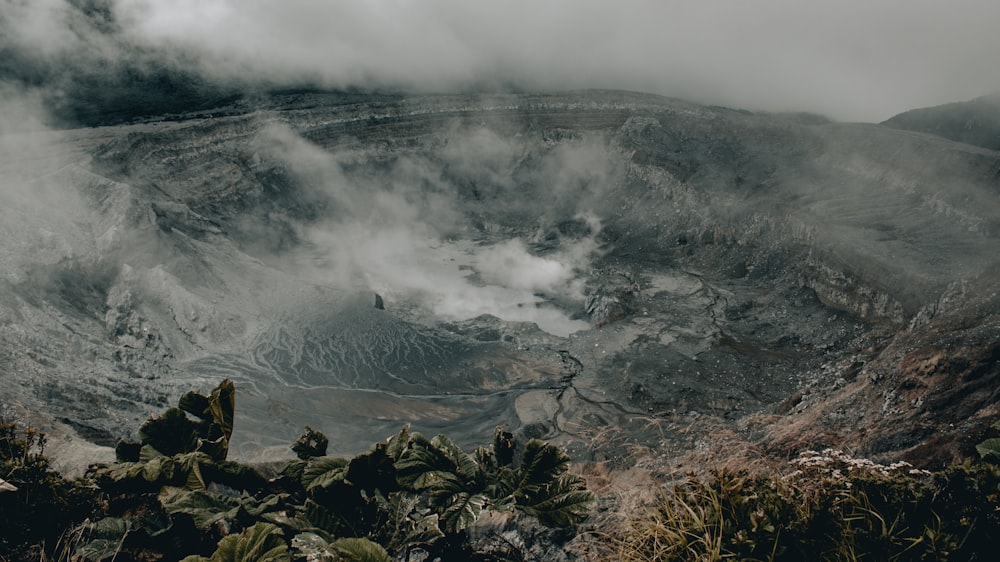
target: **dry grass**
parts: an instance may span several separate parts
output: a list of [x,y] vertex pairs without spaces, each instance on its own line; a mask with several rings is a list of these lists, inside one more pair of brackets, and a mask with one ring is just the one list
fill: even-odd
[[629,562],[753,560],[776,562],[803,560],[924,560],[991,559],[992,537],[999,533],[1000,470],[988,465],[957,467],[938,473],[917,470],[903,462],[884,465],[829,449],[821,452],[808,451],[784,465],[762,462],[739,468],[714,469],[708,476],[691,474],[662,488],[656,499],[621,506],[629,514],[603,536],[609,545],[599,560]]
[[86,526],[82,524],[64,531],[52,549],[52,555],[46,554],[46,550],[43,543],[39,557],[39,562],[69,562],[80,559],[76,554],[78,547],[82,544]]
[[615,541],[615,559],[628,560],[639,562],[649,562],[665,560],[686,560],[709,561],[720,560],[722,555],[723,525],[722,506],[717,495],[710,489],[705,488],[663,495],[658,506],[642,516],[631,521],[629,531],[619,540]]

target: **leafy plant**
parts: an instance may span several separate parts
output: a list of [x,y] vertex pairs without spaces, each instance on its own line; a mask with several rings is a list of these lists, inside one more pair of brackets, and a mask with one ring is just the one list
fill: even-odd
[[422,495],[427,498],[429,505],[439,516],[446,533],[454,533],[466,529],[476,521],[489,499],[486,494],[487,474],[477,462],[445,436],[439,435],[429,441],[417,432],[409,435],[410,444],[396,463],[399,483],[403,488]]
[[470,455],[443,434],[429,439],[405,426],[398,434],[351,459],[323,456],[289,462],[281,472],[283,478],[305,498],[302,520],[328,535],[367,537],[398,551],[417,546],[429,547],[441,539],[459,534],[473,525],[485,510],[516,511],[537,517],[544,525],[571,526],[583,519],[594,500],[579,477],[568,475],[569,457],[556,447],[534,439],[526,445],[518,465],[514,463],[515,441],[509,432],[498,428],[494,441],[501,463],[492,449],[480,448]]
[[[139,430],[140,442],[119,444],[117,462],[92,466],[85,480],[104,497],[102,514],[80,527],[71,556],[90,562],[124,559],[168,559],[211,562],[285,560],[292,557],[353,562],[385,562],[419,547],[440,558],[469,555],[466,531],[488,510],[515,511],[533,516],[546,525],[571,525],[583,520],[593,499],[580,478],[567,473],[570,458],[558,448],[533,439],[520,451],[511,433],[498,428],[491,448],[480,447],[470,454],[442,434],[430,439],[405,427],[396,435],[351,458],[325,455],[329,440],[321,433],[309,427],[292,447],[298,458],[287,462],[274,479],[265,481],[253,468],[226,459],[233,429],[234,387],[227,379],[208,395],[185,393],[176,407],[146,421]],[[22,442],[10,452],[23,460],[33,459]]]
[[422,503],[420,496],[410,492],[400,491],[387,498],[380,494],[375,495],[385,519],[376,526],[376,535],[379,543],[394,551],[402,551],[415,547],[432,545],[446,536],[442,530],[438,515]]
[[299,556],[307,560],[321,562],[392,562],[392,559],[383,547],[367,539],[361,538],[341,538],[330,543],[314,533],[303,533],[292,539],[293,551]]
[[287,544],[280,529],[274,525],[267,523],[257,523],[238,534],[230,535],[220,541],[216,550],[210,558],[194,555],[183,558],[181,562],[291,562]]
[[[976,448],[978,452],[983,460],[995,464],[1000,464],[1000,438],[994,438],[989,438],[977,444]],[[998,421],[991,426],[995,429],[1000,429],[1000,421]]]
[[[511,433],[498,427],[491,445],[467,452],[442,434],[430,439],[407,428],[354,458],[326,456],[326,437],[309,427],[298,443],[297,458],[286,463],[276,479],[266,480],[250,467],[225,459],[232,430],[232,385],[226,381],[208,396],[188,392],[174,409],[144,424],[143,441],[121,448],[120,462],[95,466],[82,481],[68,482],[49,469],[42,434],[0,422],[0,478],[9,483],[0,494],[0,560],[120,560],[254,561],[299,559],[362,562],[408,559],[417,547],[433,559],[469,559],[480,556],[469,548],[469,531],[484,512],[497,511],[522,513],[550,526],[569,526],[583,521],[595,500],[580,478],[569,472],[569,457],[559,448],[534,439],[520,447]],[[665,489],[659,503],[613,538],[616,560],[883,560],[986,560],[1000,531],[1000,467],[990,462],[952,467],[933,474],[902,463],[883,465],[828,450],[804,453],[779,474],[758,474],[747,471],[715,471],[707,478],[690,477]],[[997,444],[987,439],[980,452],[989,461]]]
[[[151,418],[139,427],[140,444],[146,456],[167,456],[200,451],[216,461],[224,461],[228,454],[229,441],[232,436],[235,407],[235,388],[232,380],[226,379],[207,396],[194,392],[189,392],[182,396],[177,407],[166,410],[161,416]],[[121,446],[117,448],[120,454],[133,451],[135,447]],[[121,461],[136,461],[141,459],[119,457]]]
[[497,473],[496,500],[501,505],[511,505],[515,508],[538,518],[541,523],[548,526],[565,526],[578,523],[586,517],[594,502],[594,496],[585,489],[585,484],[580,477],[567,473],[570,463],[569,455],[557,447],[533,438],[527,445],[519,467],[500,467]]
[[486,508],[504,511],[519,511],[537,517],[541,523],[550,526],[565,526],[578,523],[584,519],[595,501],[593,495],[585,489],[582,479],[574,475],[566,474],[570,461],[569,457],[559,448],[536,439],[528,441],[518,465],[514,466],[514,442],[511,433],[499,428],[495,432],[494,445],[500,448],[493,451],[480,448],[475,455],[467,454],[445,436],[439,435],[429,441],[418,433],[401,433],[397,440],[408,439],[409,444],[400,452],[396,467],[400,484],[404,488],[427,496],[430,507],[440,516],[446,532],[459,532],[471,526]]

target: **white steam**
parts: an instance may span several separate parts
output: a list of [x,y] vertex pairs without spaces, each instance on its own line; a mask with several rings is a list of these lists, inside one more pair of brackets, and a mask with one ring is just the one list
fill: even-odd
[[[448,144],[437,153],[399,156],[383,175],[345,174],[342,166],[367,167],[378,154],[361,151],[346,151],[332,154],[304,140],[287,128],[274,126],[259,139],[258,148],[266,159],[287,169],[326,209],[323,220],[299,226],[299,234],[310,250],[292,256],[298,273],[316,282],[356,289],[369,289],[394,302],[417,307],[440,319],[463,320],[487,314],[509,321],[534,322],[545,331],[562,336],[589,327],[586,322],[572,319],[570,313],[548,302],[570,303],[582,311],[584,278],[597,251],[600,224],[593,214],[577,214],[576,220],[587,224],[587,236],[566,239],[543,253],[533,252],[527,239],[515,238],[474,241],[475,232],[458,206],[461,189],[442,179],[444,167],[465,178],[470,176],[498,190],[492,205],[506,205],[519,212],[526,203],[504,189],[514,187],[512,162],[520,160],[527,148],[484,129],[450,132]],[[534,177],[553,205],[568,206],[563,190],[579,195],[612,182],[606,174],[615,167],[595,157],[595,143],[581,141],[545,153]],[[581,169],[568,170],[560,162],[586,159],[591,163]],[[522,224],[522,231],[532,232],[540,225]],[[570,211],[563,218],[575,218]]]
[[5,279],[19,281],[27,267],[36,264],[51,264],[89,250],[91,241],[87,223],[89,213],[78,192],[65,172],[80,157],[68,148],[61,132],[46,130],[47,116],[36,93],[0,82],[0,269]]
[[531,255],[522,240],[514,239],[486,249],[476,256],[476,267],[486,281],[513,289],[540,292],[554,292],[571,280],[574,273],[572,267],[557,260]]

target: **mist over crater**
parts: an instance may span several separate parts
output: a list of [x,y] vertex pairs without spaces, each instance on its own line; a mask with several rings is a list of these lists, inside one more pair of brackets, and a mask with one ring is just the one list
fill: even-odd
[[[946,408],[923,414],[915,397],[876,389],[897,366],[914,360],[901,350],[928,349],[949,338],[969,342],[969,368],[987,359],[996,324],[997,240],[1000,233],[996,151],[874,125],[840,124],[797,114],[757,114],[620,91],[487,95],[369,95],[303,91],[246,98],[206,113],[179,114],[113,126],[3,135],[3,289],[0,304],[0,368],[8,382],[3,411],[38,418],[101,445],[111,445],[185,390],[211,388],[222,376],[236,380],[238,401],[234,450],[249,459],[282,456],[306,423],[328,433],[337,452],[352,453],[407,423],[428,434],[443,430],[463,444],[483,442],[497,425],[567,444],[578,459],[612,459],[637,446],[684,452],[690,434],[654,430],[704,422],[781,450],[799,437],[782,432],[790,420],[813,419],[806,434],[880,453],[918,448],[916,433],[886,424],[885,403],[905,416],[949,416]],[[816,397],[834,391],[845,402],[831,415]],[[967,405],[974,413],[991,406],[988,395]]]

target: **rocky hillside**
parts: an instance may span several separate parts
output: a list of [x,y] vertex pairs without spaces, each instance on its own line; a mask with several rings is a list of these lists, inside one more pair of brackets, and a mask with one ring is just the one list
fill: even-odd
[[233,452],[246,459],[282,455],[305,423],[325,431],[337,453],[353,454],[407,422],[426,434],[444,430],[463,444],[483,442],[498,424],[565,445],[578,460],[631,458],[643,452],[680,457],[711,447],[712,439],[734,440],[787,456],[807,447],[847,446],[862,454],[908,457],[914,464],[947,462],[967,456],[995,416],[998,361],[997,241],[1000,236],[1000,156],[996,151],[881,126],[828,123],[795,115],[754,114],[625,92],[589,91],[542,95],[400,97],[309,93],[276,95],[158,121],[5,138],[0,347],[4,415],[42,420],[68,443],[111,445],[173,396],[232,377],[240,391]]
[[894,128],[928,133],[956,141],[995,150],[1000,150],[1000,94],[993,94],[968,101],[912,110],[896,115],[882,124]]

